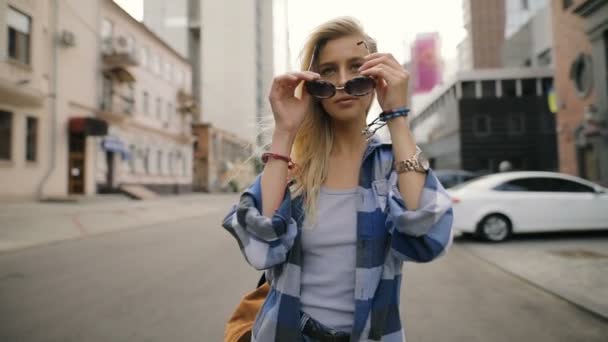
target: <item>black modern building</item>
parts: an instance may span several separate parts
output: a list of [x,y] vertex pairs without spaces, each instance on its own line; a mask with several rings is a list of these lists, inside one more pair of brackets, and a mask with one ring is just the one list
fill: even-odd
[[504,160],[510,162],[514,170],[535,170],[556,171],[558,167],[556,127],[555,115],[550,111],[548,103],[548,94],[553,82],[551,69],[541,68],[518,68],[514,69],[488,69],[459,72],[452,80],[432,93],[422,106],[415,106],[415,112],[411,118],[411,126],[417,141],[431,162],[433,169],[457,169],[478,172],[497,172],[499,165]]

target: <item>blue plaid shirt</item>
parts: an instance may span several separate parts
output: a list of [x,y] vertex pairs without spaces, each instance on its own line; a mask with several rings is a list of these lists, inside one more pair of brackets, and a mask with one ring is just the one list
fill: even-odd
[[[432,172],[428,171],[418,210],[408,210],[398,190],[397,175],[393,166],[394,157],[391,143],[381,143],[375,135],[370,141],[364,156],[360,173],[358,192],[359,196],[357,218],[357,255],[355,275],[355,310],[351,341],[405,341],[405,335],[400,321],[399,304],[402,265],[404,261],[428,262],[445,253],[452,241],[452,227],[453,215],[450,197]],[[271,289],[256,319],[252,333],[252,340],[261,342],[280,341],[290,342],[303,340],[300,328],[300,292],[302,259],[301,232],[304,216],[302,196],[292,198],[288,189],[280,206],[271,218],[262,216],[261,175],[242,195],[239,203],[232,208],[223,221],[223,227],[235,237],[245,258],[254,268],[265,271]]]

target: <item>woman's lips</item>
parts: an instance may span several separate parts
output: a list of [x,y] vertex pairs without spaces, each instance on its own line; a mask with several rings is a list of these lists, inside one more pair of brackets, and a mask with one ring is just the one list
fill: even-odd
[[342,98],[334,102],[337,104],[343,106],[351,105],[355,103],[358,99],[355,97],[345,97],[347,98]]

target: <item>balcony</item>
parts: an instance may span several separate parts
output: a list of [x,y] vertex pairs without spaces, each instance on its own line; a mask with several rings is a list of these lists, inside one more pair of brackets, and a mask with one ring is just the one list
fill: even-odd
[[34,73],[32,67],[9,59],[0,63],[0,103],[4,103],[17,106],[27,106],[38,107],[42,105],[44,100],[44,92],[46,89],[40,79],[39,75]]
[[199,109],[196,100],[193,95],[188,93],[184,90],[179,90],[176,95],[177,105],[177,111],[184,115],[188,115],[197,116]]
[[122,36],[116,36],[104,40],[102,44],[102,54],[104,63],[108,66],[124,66],[122,67],[136,66],[139,64],[133,39]]

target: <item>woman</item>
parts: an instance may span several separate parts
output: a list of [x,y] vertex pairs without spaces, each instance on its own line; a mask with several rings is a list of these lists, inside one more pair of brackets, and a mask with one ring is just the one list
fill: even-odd
[[[247,261],[258,270],[264,270],[271,289],[253,327],[252,341],[404,341],[399,314],[399,296],[402,262],[427,262],[444,253],[451,242],[452,209],[449,197],[428,166],[416,145],[408,124],[407,107],[408,74],[391,54],[376,53],[376,44],[352,18],[337,18],[318,27],[311,35],[303,50],[302,71],[285,74],[274,78],[269,98],[276,122],[269,151],[263,157],[265,169],[224,220],[223,226],[236,238]],[[379,142],[377,137],[364,134],[372,132],[365,121],[375,93],[384,113],[375,122],[388,125],[393,144]]]

